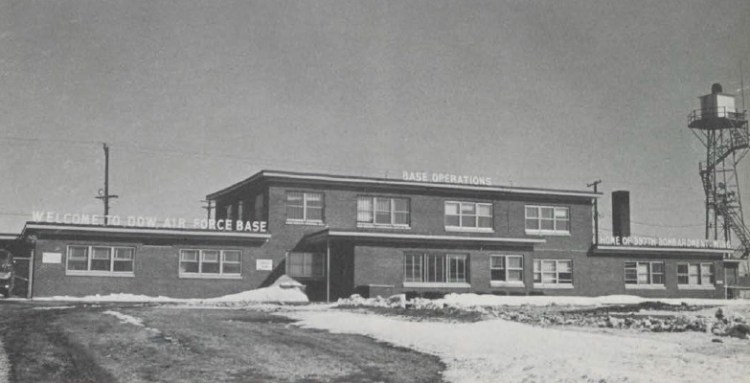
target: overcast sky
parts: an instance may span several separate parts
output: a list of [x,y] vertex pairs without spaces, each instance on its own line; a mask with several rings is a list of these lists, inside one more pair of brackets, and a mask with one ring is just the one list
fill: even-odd
[[[265,169],[398,177],[403,169],[493,177],[494,184],[582,189],[593,180],[602,178],[602,228],[611,229],[609,191],[630,190],[634,234],[701,238],[703,234],[703,194],[697,168],[705,150],[687,127],[687,114],[698,107],[698,96],[709,93],[712,82],[722,82],[725,91],[740,94],[740,60],[744,60],[745,82],[750,83],[750,1],[626,1],[622,0],[453,2],[431,1],[0,1],[0,232],[19,232],[32,210],[101,213],[101,201],[94,198],[103,183],[103,141],[111,145],[111,192],[121,195],[112,205],[112,214],[194,218],[204,216],[200,201],[208,194]],[[740,167],[746,216],[750,216],[750,155]]]

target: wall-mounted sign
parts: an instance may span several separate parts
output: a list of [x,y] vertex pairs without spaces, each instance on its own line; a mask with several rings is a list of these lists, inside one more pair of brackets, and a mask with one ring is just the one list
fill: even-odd
[[248,221],[225,219],[195,219],[189,220],[184,218],[174,217],[158,218],[154,216],[129,216],[89,214],[81,213],[61,213],[49,211],[32,211],[32,221],[61,224],[104,225],[106,221],[108,225],[117,226],[148,228],[194,229],[228,231],[261,232],[267,232],[267,221]]
[[273,269],[273,260],[271,259],[257,259],[256,262],[256,270],[261,271],[272,271]]
[[467,185],[479,185],[488,186],[492,185],[492,181],[490,177],[485,177],[470,175],[459,175],[447,173],[416,171],[402,171],[402,179],[405,181],[428,182],[435,183],[445,183]]
[[603,235],[599,237],[599,245],[631,246],[640,247],[668,247],[691,248],[701,248],[722,249],[733,250],[730,241],[718,240],[690,239],[676,238],[657,238],[634,236],[624,237]]
[[62,262],[62,260],[61,253],[49,252],[43,252],[42,255],[42,263],[56,263],[58,264]]

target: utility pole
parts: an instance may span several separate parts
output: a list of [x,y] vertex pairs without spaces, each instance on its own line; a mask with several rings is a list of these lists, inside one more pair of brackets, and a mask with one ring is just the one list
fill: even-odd
[[109,200],[111,199],[118,198],[118,195],[109,195],[109,148],[107,144],[103,142],[103,146],[105,157],[105,170],[104,189],[99,189],[99,195],[94,198],[103,200],[104,208],[104,225],[107,225],[109,220]]
[[207,203],[206,204],[206,205],[201,207],[207,211],[207,221],[211,219],[211,213],[213,206],[213,201],[211,200],[202,200],[201,202]]
[[[599,233],[598,224],[599,220],[598,207],[598,198],[594,198],[594,232],[595,230],[594,237],[594,244],[598,246]],[[598,185],[602,182],[600,179],[586,185],[589,187],[593,187],[594,193],[598,193]]]

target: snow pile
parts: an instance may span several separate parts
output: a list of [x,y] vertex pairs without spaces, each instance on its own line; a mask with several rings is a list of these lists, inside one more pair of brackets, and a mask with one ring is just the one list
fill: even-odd
[[[700,307],[686,304],[684,299],[677,305],[630,296],[601,297],[597,298],[559,297],[532,300],[535,304],[509,305],[499,305],[500,302],[507,302],[506,297],[484,296],[473,294],[451,294],[442,299],[433,300],[418,298],[407,300],[404,294],[396,295],[386,298],[364,298],[355,294],[348,298],[340,299],[335,306],[342,308],[379,308],[396,309],[393,313],[409,315],[413,319],[435,318],[452,320],[459,319],[477,320],[498,318],[511,321],[540,326],[572,326],[602,328],[633,329],[656,332],[682,332],[686,331],[709,332],[719,336],[732,336],[744,338],[750,333],[747,320],[742,315],[735,313],[723,316],[721,307],[714,320],[714,312],[705,310],[699,311]],[[628,302],[624,304],[611,304],[605,305],[599,302]],[[592,306],[570,305],[571,302],[586,303]],[[717,306],[727,301],[715,300],[710,302]],[[707,300],[687,300],[702,302]],[[748,306],[748,302],[738,301]],[[734,308],[744,307],[737,304]],[[518,297],[511,297],[515,301]],[[569,304],[557,304],[561,302]]]
[[113,316],[119,319],[121,323],[125,323],[134,325],[140,327],[145,327],[142,319],[138,318],[125,314],[115,311],[107,310],[102,313]]
[[292,303],[309,303],[308,297],[303,291],[304,285],[286,275],[282,275],[269,287],[252,290],[230,295],[202,300],[201,302],[207,303],[216,302],[269,302]]
[[531,382],[672,382],[745,381],[750,371],[750,353],[735,353],[729,356],[726,342],[740,348],[737,340],[729,339],[723,344],[712,343],[706,335],[659,334],[630,332],[599,333],[532,326],[501,320],[491,320],[468,323],[418,322],[370,314],[337,310],[321,311],[308,311],[296,310],[283,314],[299,321],[296,325],[335,332],[370,336],[378,340],[438,356],[447,366],[444,376],[447,381],[458,383]]
[[214,304],[222,304],[264,303],[309,303],[308,298],[304,292],[304,285],[286,275],[282,275],[270,286],[215,298],[201,299],[181,299],[162,296],[155,297],[151,296],[119,293],[120,294],[99,295],[99,294],[81,297],[61,296],[34,298],[32,300],[43,301],[95,302],[129,302],[182,303],[191,305]]

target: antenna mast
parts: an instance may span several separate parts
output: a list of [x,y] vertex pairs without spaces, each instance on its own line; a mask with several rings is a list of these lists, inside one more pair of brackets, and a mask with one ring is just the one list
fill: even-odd
[[109,200],[111,199],[118,198],[118,195],[109,195],[109,146],[105,143],[103,143],[103,148],[105,156],[105,168],[104,189],[99,189],[99,195],[94,198],[103,200],[104,208],[104,225],[107,225],[109,222]]

